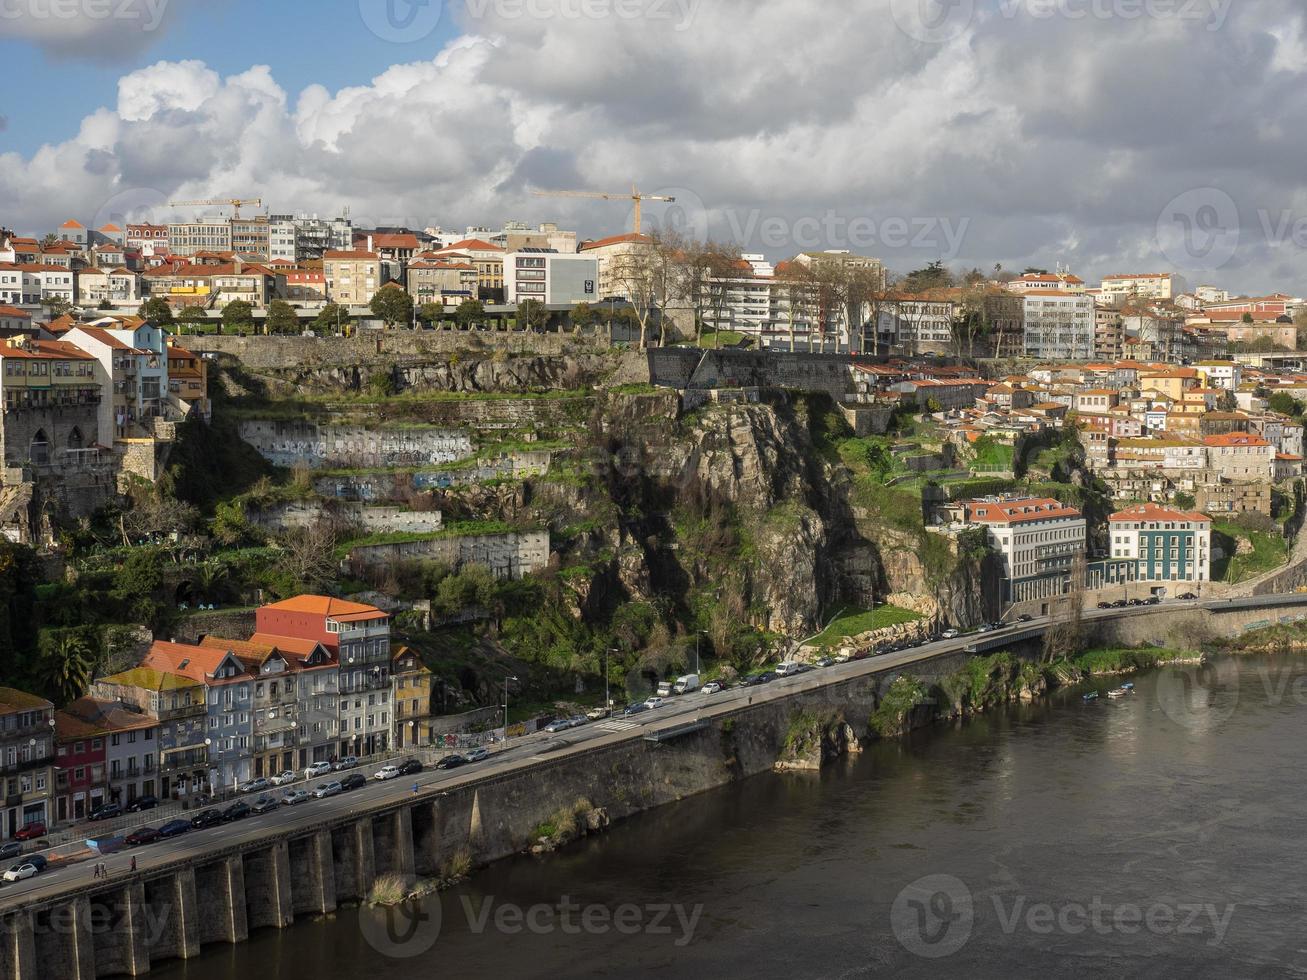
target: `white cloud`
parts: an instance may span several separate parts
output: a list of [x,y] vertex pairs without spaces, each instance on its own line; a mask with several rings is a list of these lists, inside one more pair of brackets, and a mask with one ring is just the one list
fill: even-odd
[[[35,231],[94,214],[108,201],[260,195],[273,210],[333,211],[348,203],[360,221],[453,227],[511,219],[569,221],[585,236],[619,230],[629,213],[621,204],[539,199],[530,189],[570,184],[604,190],[677,188],[682,202],[701,202],[718,237],[768,218],[786,222],[835,214],[837,230],[853,219],[947,220],[967,229],[954,263],[979,266],[1069,263],[1085,275],[1163,264],[1155,224],[1169,201],[1190,187],[1222,187],[1238,202],[1244,232],[1240,253],[1222,273],[1234,286],[1269,287],[1268,272],[1307,271],[1307,260],[1293,246],[1269,247],[1258,214],[1296,207],[1297,161],[1307,147],[1302,21],[1269,0],[1244,0],[1215,31],[1202,21],[1038,18],[1021,13],[978,16],[942,47],[916,43],[897,30],[884,0],[702,0],[690,21],[516,17],[494,4],[433,59],[395,65],[365,84],[332,92],[318,84],[287,94],[267,66],[223,78],[200,61],[159,62],[122,78],[116,104],[88,116],[75,136],[30,155],[0,154],[0,221]],[[926,264],[944,249],[936,237],[895,249],[882,242],[840,241],[838,232],[820,244],[882,255],[900,270]],[[765,245],[757,238],[740,244],[779,256],[809,242]]]
[[0,38],[9,38],[31,42],[53,57],[72,57],[102,61],[114,61],[144,50],[161,37],[192,0],[4,0],[0,5]]

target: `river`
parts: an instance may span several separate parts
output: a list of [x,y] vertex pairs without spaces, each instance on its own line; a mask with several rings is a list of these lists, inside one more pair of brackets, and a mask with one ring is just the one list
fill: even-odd
[[1145,674],[1130,697],[1084,703],[1078,690],[870,748],[815,775],[764,775],[638,817],[546,858],[523,857],[499,863],[426,904],[416,915],[344,908],[333,917],[257,933],[243,946],[206,948],[200,959],[159,966],[150,976],[167,980],[418,978],[722,977],[999,976],[1073,977],[1092,971],[1130,977],[1307,975],[1307,864],[1302,847],[1307,837],[1307,659],[1247,658]]

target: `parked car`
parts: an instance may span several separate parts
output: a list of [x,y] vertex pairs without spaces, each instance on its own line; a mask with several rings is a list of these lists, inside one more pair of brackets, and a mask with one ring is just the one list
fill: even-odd
[[722,684],[716,681],[712,681],[702,686],[702,694],[709,695],[719,693],[723,688]]
[[952,628],[943,631],[941,637],[946,640],[956,639],[961,635],[959,630]]
[[[415,775],[423,771],[423,765],[418,759],[409,759],[400,764],[398,768],[401,776],[406,776]],[[476,761],[471,758],[472,753],[468,754],[469,761]]]
[[663,706],[667,703],[666,699],[655,695],[646,699],[645,703],[651,710],[659,708]]
[[276,798],[268,795],[264,795],[255,800],[251,807],[252,812],[256,814],[264,814],[274,812],[280,804]]
[[1115,609],[1122,608],[1126,608],[1128,604],[1127,600],[1122,599],[1120,600],[1116,600],[1111,603],[1111,607]]
[[158,829],[150,827],[142,827],[127,836],[125,840],[126,844],[130,846],[138,846],[152,843],[160,839],[160,833]]
[[611,715],[611,709],[604,707],[597,707],[591,709],[587,712],[586,717],[591,720],[599,720],[607,717]]
[[311,794],[305,790],[289,790],[283,796],[281,801],[283,805],[291,806],[306,802],[311,798]]
[[231,822],[245,818],[251,815],[253,811],[252,807],[243,801],[237,801],[222,811],[222,820],[225,822]]
[[1195,600],[1199,597],[1195,594],[1190,592],[1182,594],[1177,597],[1179,600],[1186,601],[1190,601]]
[[269,777],[269,782],[274,786],[283,786],[291,783],[295,781],[297,776],[294,771],[288,770]]
[[455,753],[442,758],[435,763],[434,768],[438,770],[447,770],[459,767],[467,763],[467,759],[459,754]]
[[828,656],[820,658],[816,661],[815,666],[818,668],[826,668],[834,665],[836,662],[834,658]]
[[333,781],[325,783],[319,784],[314,790],[312,795],[316,798],[320,799],[336,795],[342,792],[342,787],[340,781]]
[[1018,618],[1018,622],[1027,623],[1033,621],[1033,616],[1029,614],[1021,614]]
[[1110,602],[1099,602],[1096,607],[1101,610],[1105,610],[1113,608],[1113,604]]
[[128,804],[126,808],[126,813],[137,813],[152,809],[158,806],[159,802],[156,796],[150,795],[144,795],[137,798]]
[[159,828],[159,834],[160,838],[170,838],[185,833],[191,829],[191,824],[187,821],[183,819],[176,819],[166,823]]
[[342,791],[350,791],[366,785],[367,779],[363,773],[354,772],[343,777],[340,781]]
[[773,672],[767,671],[757,675],[757,683],[762,684],[770,683],[776,679],[776,674]]
[[259,777],[246,782],[239,786],[239,792],[244,793],[260,793],[265,791],[270,788],[272,784],[268,778],[264,777]]
[[219,825],[223,822],[223,816],[222,811],[217,808],[211,808],[202,811],[193,817],[190,822],[193,829],[203,829]]
[[19,856],[22,852],[23,844],[17,841],[9,841],[0,846],[0,860],[11,859]]
[[1141,606],[1145,604],[1144,600],[1140,598],[1133,598],[1128,601],[1128,605],[1132,607],[1136,607]]
[[[466,763],[473,763],[482,761],[489,757],[490,753],[488,749],[484,747],[477,747],[468,752],[465,757]],[[419,767],[417,771],[421,771],[419,762]]]
[[623,717],[632,716],[650,710],[646,703],[636,703],[627,706],[623,711]]
[[308,766],[304,771],[304,779],[312,779],[330,772],[332,768],[331,762],[322,761],[316,762]]
[[351,755],[342,758],[332,766],[333,771],[346,771],[357,767],[359,762],[358,757]]
[[95,822],[101,821],[118,817],[123,813],[122,807],[116,803],[106,803],[94,809],[88,816],[88,820]]
[[48,863],[47,859],[42,854],[33,854],[26,857],[26,862],[35,865],[39,873],[43,872],[47,869]]
[[374,774],[375,779],[381,781],[389,780],[397,778],[402,774],[400,767],[393,765],[388,765],[383,767]]
[[28,841],[37,839],[45,836],[47,832],[46,825],[42,822],[35,822],[24,825],[13,834],[14,841]]
[[1146,600],[1143,604],[1152,606],[1161,604],[1161,598],[1157,596],[1153,596]]
[[29,862],[14,865],[4,872],[3,879],[7,882],[15,882],[27,879],[33,877],[39,873],[39,869],[33,864]]
[[571,727],[566,719],[558,719],[545,726],[544,730],[546,733],[555,734],[566,730]]

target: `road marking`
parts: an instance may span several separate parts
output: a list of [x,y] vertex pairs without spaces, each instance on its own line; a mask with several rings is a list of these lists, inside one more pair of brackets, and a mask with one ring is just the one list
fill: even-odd
[[622,732],[631,730],[641,726],[637,723],[633,722],[611,721],[594,726],[598,730],[609,732]]

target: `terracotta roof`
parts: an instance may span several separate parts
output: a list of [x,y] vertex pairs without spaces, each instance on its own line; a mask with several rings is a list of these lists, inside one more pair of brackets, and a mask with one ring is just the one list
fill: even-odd
[[154,641],[141,666],[173,672],[203,683],[212,683],[214,673],[227,657],[227,651],[208,647],[159,641]]
[[0,716],[26,711],[53,708],[53,704],[37,695],[12,688],[0,687]]
[[1211,523],[1211,518],[1203,514],[1170,509],[1153,503],[1144,503],[1110,515],[1109,522],[1192,522]]
[[173,672],[144,667],[137,667],[120,673],[99,679],[101,682],[159,692],[194,687],[197,682],[190,678]]
[[59,226],[62,229],[80,229],[85,227],[82,224],[74,219],[70,219]]
[[31,319],[31,314],[15,307],[6,305],[0,305],[0,317]]
[[1206,436],[1203,441],[1205,445],[1218,448],[1231,447],[1265,448],[1270,447],[1271,443],[1259,436],[1245,433],[1229,433],[1227,434]]
[[106,735],[112,733],[156,727],[159,723],[157,718],[125,708],[117,702],[102,700],[88,696],[77,699],[55,714],[56,736],[60,741]]
[[251,641],[230,640],[213,636],[205,636],[199,645],[213,649],[232,652],[243,664],[261,666],[277,651],[272,645]]
[[325,252],[323,256],[324,260],[376,260],[380,257],[374,252],[364,250],[335,250]]
[[626,233],[592,241],[586,241],[578,248],[579,252],[613,245],[629,243],[649,244],[653,241],[649,236],[633,233]]
[[1081,511],[1051,498],[1029,498],[997,502],[967,501],[965,505],[969,519],[980,523],[1005,524],[1020,524],[1081,517]]
[[456,250],[491,251],[503,253],[505,250],[499,246],[477,239],[467,239],[438,250],[444,252]]
[[352,602],[337,598],[318,595],[301,595],[278,602],[266,605],[262,609],[313,614],[340,620],[347,617],[354,618],[363,617],[368,618],[389,617],[386,613],[374,606]]
[[274,646],[281,652],[302,661],[320,647],[330,656],[330,652],[317,641],[308,638],[283,636],[269,633],[257,632],[250,637],[250,643]]
[[415,234],[409,233],[379,233],[372,236],[374,248],[409,248],[416,249],[421,246]]

